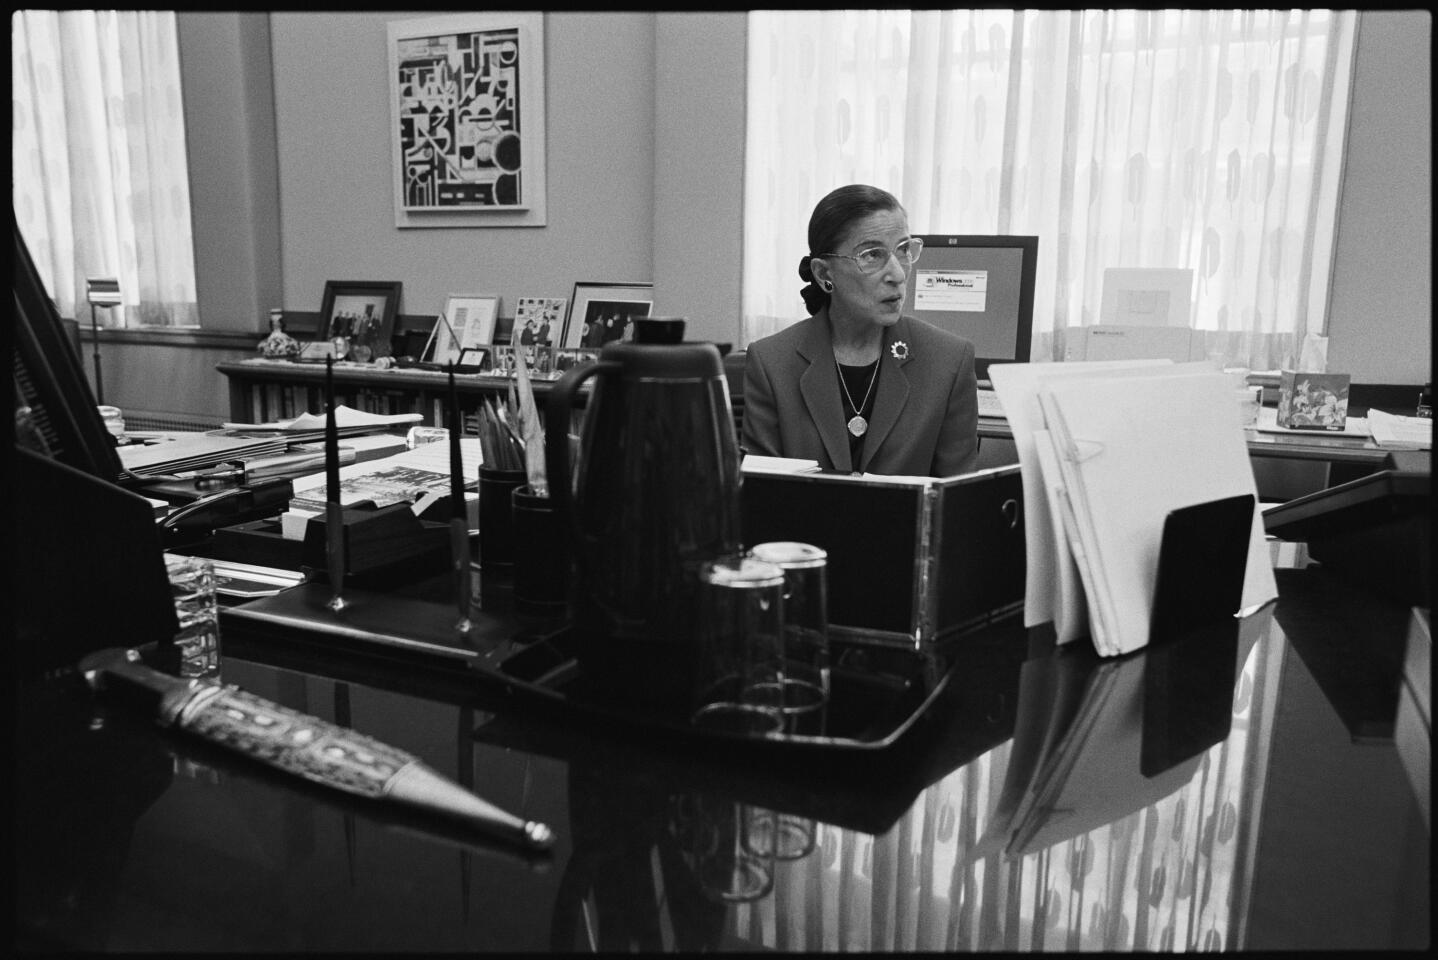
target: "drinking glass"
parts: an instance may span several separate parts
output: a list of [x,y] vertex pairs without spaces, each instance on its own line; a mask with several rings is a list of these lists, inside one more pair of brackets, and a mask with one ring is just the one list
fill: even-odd
[[218,675],[220,647],[217,600],[212,561],[206,558],[168,554],[164,557],[179,626],[174,642],[179,656],[179,676],[187,678],[212,678]]
[[760,735],[781,732],[783,725],[783,642],[782,601],[784,574],[777,566],[734,553],[704,564],[700,569],[691,716],[695,724],[711,729]]
[[822,549],[810,544],[788,541],[759,543],[749,552],[755,559],[772,564],[783,571],[783,708],[786,734],[822,735],[825,731],[830,689],[829,651],[827,613],[827,553]]
[[767,851],[751,849],[744,836],[752,808],[745,804],[709,793],[693,792],[671,796],[668,828],[677,843],[681,857],[706,898],[721,903],[754,902],[773,890],[774,856],[772,847]]

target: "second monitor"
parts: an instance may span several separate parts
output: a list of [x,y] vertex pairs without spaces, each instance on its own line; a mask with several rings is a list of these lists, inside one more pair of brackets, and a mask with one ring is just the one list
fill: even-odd
[[1030,354],[1038,237],[1034,236],[985,236],[928,234],[920,236],[924,244],[922,255],[908,273],[906,303],[913,316],[964,337],[975,344],[977,379],[988,379],[988,366],[994,362],[1028,362]]

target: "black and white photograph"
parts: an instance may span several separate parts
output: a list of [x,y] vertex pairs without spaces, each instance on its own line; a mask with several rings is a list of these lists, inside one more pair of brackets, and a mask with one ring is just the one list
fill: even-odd
[[490,954],[1425,954],[1432,949],[1431,716],[1433,270],[1432,13],[1424,8],[849,8],[805,9],[21,9],[11,12],[14,439],[8,596],[14,952],[123,955]]
[[608,343],[631,340],[633,336],[633,320],[650,316],[653,308],[652,283],[613,283],[585,282],[575,284],[566,322],[565,344],[577,347],[597,349]]

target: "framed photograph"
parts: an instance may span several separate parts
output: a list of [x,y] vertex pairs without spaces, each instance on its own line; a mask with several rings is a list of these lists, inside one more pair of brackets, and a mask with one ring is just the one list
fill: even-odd
[[394,206],[397,227],[545,226],[545,115],[543,13],[522,13],[463,13],[387,23],[388,37]]
[[479,373],[483,371],[485,363],[492,348],[465,348],[461,350],[455,366],[456,372],[463,373]]
[[653,306],[652,283],[618,283],[578,282],[575,286],[565,327],[564,346],[598,348],[611,341],[632,339],[633,319],[649,317]]
[[327,281],[322,302],[319,328],[327,340],[343,337],[348,343],[348,352],[344,359],[366,362],[390,354],[391,339],[402,290],[402,282],[346,281]]
[[564,298],[522,297],[518,300],[510,342],[524,345],[559,346],[564,333],[565,317],[568,300]]
[[300,351],[295,358],[297,362],[308,363],[312,362],[319,363],[334,355],[334,346],[329,340],[316,340],[303,344]]
[[450,294],[438,321],[435,325],[427,358],[432,362],[442,365],[459,362],[461,351],[487,345],[493,342],[499,303],[499,297],[470,294]]

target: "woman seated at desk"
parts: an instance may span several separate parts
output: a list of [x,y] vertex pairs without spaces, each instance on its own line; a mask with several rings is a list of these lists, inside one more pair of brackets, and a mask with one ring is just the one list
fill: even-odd
[[809,254],[800,260],[799,275],[808,284],[800,291],[811,317],[748,346],[744,382],[744,440],[748,453],[815,460],[824,471],[946,477],[974,469],[977,459],[977,401],[973,343],[902,314],[908,270],[918,259],[923,243],[909,234],[906,212],[894,196],[876,187],[854,184],[831,191],[814,209],[808,227]]

